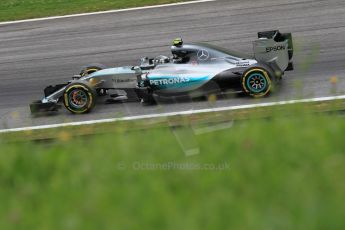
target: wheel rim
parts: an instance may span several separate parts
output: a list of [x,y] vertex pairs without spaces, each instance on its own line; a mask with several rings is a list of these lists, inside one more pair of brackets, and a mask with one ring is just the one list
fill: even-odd
[[263,74],[259,73],[254,73],[250,75],[247,80],[247,86],[250,91],[256,93],[260,93],[264,91],[267,87],[267,80],[265,76]]
[[78,89],[74,89],[69,95],[69,104],[73,107],[77,109],[79,109],[83,108],[87,105],[88,101],[88,97],[86,92],[82,90]]

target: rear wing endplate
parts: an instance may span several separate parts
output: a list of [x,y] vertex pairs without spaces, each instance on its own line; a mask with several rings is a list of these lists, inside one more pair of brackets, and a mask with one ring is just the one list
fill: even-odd
[[293,69],[293,65],[291,60],[293,56],[293,44],[292,37],[291,33],[280,33],[278,29],[273,31],[258,32],[258,37],[259,39],[253,42],[254,55],[256,60],[260,63],[268,64],[274,71],[282,73]]

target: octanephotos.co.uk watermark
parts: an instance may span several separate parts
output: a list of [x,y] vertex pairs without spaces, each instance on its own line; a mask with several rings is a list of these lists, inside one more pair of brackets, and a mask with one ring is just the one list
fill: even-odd
[[175,171],[179,170],[186,171],[221,171],[230,170],[230,162],[212,163],[189,162],[173,162],[175,161],[167,162],[163,162],[156,163],[158,162],[138,161],[134,161],[136,162],[129,163],[121,162],[117,164],[117,169],[120,170],[125,170],[150,171]]

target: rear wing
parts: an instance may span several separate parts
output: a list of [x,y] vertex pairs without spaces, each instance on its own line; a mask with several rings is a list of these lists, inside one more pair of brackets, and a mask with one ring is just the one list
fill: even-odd
[[293,42],[291,33],[280,33],[278,29],[273,31],[258,32],[258,37],[259,39],[253,42],[253,46],[255,59],[259,62],[269,65],[275,72],[279,72],[281,74],[286,71],[293,70],[293,64],[291,60],[293,56]]

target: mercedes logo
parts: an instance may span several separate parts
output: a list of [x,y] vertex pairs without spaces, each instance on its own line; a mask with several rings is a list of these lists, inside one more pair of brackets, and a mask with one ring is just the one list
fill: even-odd
[[208,51],[203,49],[201,50],[199,50],[197,54],[198,59],[202,61],[206,61],[205,60],[209,59],[210,56]]

